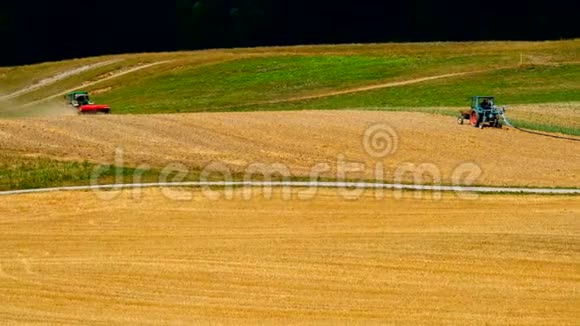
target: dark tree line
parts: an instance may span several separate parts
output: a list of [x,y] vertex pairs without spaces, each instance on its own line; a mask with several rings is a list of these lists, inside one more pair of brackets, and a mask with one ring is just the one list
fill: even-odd
[[307,0],[177,0],[123,1],[119,0],[85,1],[26,1],[2,0],[0,4],[0,34],[1,42],[0,65],[9,65],[113,53],[159,51],[250,46],[364,42],[490,40],[542,40],[580,37],[577,1],[555,0],[551,1],[445,0],[436,1],[424,0],[391,1],[345,0],[328,1]]
[[180,10],[180,45],[188,47],[194,44],[201,47],[318,43],[460,40],[536,40],[578,37],[579,25],[576,21],[577,6],[574,1],[521,1],[473,0],[469,1],[447,0],[368,1],[360,0],[324,1],[212,0],[181,0],[179,4]]

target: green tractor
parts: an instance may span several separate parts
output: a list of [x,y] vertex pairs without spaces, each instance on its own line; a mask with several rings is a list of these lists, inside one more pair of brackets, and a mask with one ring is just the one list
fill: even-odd
[[461,110],[456,122],[463,125],[465,120],[468,120],[472,126],[481,128],[482,129],[487,126],[498,128],[502,128],[502,121],[507,107],[500,107],[495,105],[495,98],[490,96],[475,96],[471,98],[471,108],[468,110]]
[[79,115],[90,114],[109,114],[111,110],[109,105],[105,105],[95,104],[91,101],[89,97],[89,93],[85,91],[74,91],[76,92],[71,92],[65,95],[64,98],[66,102],[69,106],[74,107],[77,111]]

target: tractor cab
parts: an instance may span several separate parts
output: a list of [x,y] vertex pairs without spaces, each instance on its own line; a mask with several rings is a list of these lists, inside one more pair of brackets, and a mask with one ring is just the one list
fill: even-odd
[[69,105],[77,108],[86,105],[93,104],[90,100],[88,92],[83,91],[79,91],[77,92],[73,92],[66,95],[65,98],[67,102]]
[[490,96],[476,96],[472,98],[472,106],[471,104],[472,109],[477,110],[483,110],[487,111],[491,110],[494,106],[495,100],[495,98]]
[[83,105],[92,104],[90,101],[88,94],[77,94],[75,97],[76,101],[78,104],[79,105]]

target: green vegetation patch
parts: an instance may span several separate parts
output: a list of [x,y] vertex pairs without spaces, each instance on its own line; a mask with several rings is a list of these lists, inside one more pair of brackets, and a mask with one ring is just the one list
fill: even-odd
[[284,56],[246,59],[203,67],[180,70],[141,80],[138,84],[120,88],[113,92],[105,94],[98,99],[113,105],[119,113],[140,113],[188,111],[205,111],[247,103],[274,100],[309,94],[313,91],[320,92],[367,84],[372,81],[388,79],[402,75],[412,67],[416,60],[406,57],[337,56]]
[[132,168],[120,167],[113,167],[109,165],[100,166],[96,164],[88,162],[74,162],[62,161],[46,158],[32,158],[4,155],[0,155],[0,190],[8,190],[42,188],[81,185],[90,185],[91,176],[97,171],[95,182],[99,184],[113,183],[119,175],[123,182],[132,182],[135,175],[142,175],[143,180],[153,180],[157,173],[156,171],[146,170],[140,170]]

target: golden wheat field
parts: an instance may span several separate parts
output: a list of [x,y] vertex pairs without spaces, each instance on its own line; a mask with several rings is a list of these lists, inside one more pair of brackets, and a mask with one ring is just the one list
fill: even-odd
[[0,204],[0,318],[3,322],[139,324],[158,323],[361,323],[434,324],[578,324],[580,313],[580,253],[579,227],[580,203],[578,197],[485,195],[476,200],[461,200],[451,193],[436,201],[427,195],[418,200],[411,192],[400,197],[388,192],[386,199],[378,200],[369,192],[357,201],[344,200],[336,190],[320,190],[315,199],[284,201],[277,191],[270,200],[256,192],[251,200],[241,200],[241,190],[236,190],[233,199],[213,201],[204,197],[199,189],[180,189],[180,201],[168,200],[160,190],[149,189],[137,197],[127,191],[111,201],[101,201],[93,192],[72,192],[2,197]]
[[[329,163],[329,171],[321,176],[336,179],[338,160],[365,163],[365,171],[346,176],[352,178],[375,179],[374,166],[379,162],[385,166],[384,180],[391,182],[397,169],[407,163],[433,165],[440,174],[442,183],[452,183],[451,177],[456,167],[465,162],[476,162],[482,172],[475,183],[484,185],[517,186],[580,187],[580,153],[577,142],[529,134],[514,130],[489,128],[481,130],[465,125],[457,125],[454,118],[423,113],[360,111],[301,111],[288,112],[200,113],[196,114],[74,117],[59,117],[0,121],[0,147],[6,153],[31,156],[45,156],[63,159],[113,163],[117,148],[123,151],[123,164],[133,166],[145,163],[160,168],[171,162],[179,162],[192,169],[200,169],[212,161],[224,162],[234,171],[241,172],[252,163],[281,163],[287,166],[294,176],[307,177],[315,163]],[[377,124],[391,126],[387,140],[392,146],[392,154],[379,159],[370,155],[363,145],[365,130]],[[405,183],[414,181],[410,175],[406,175]]]

